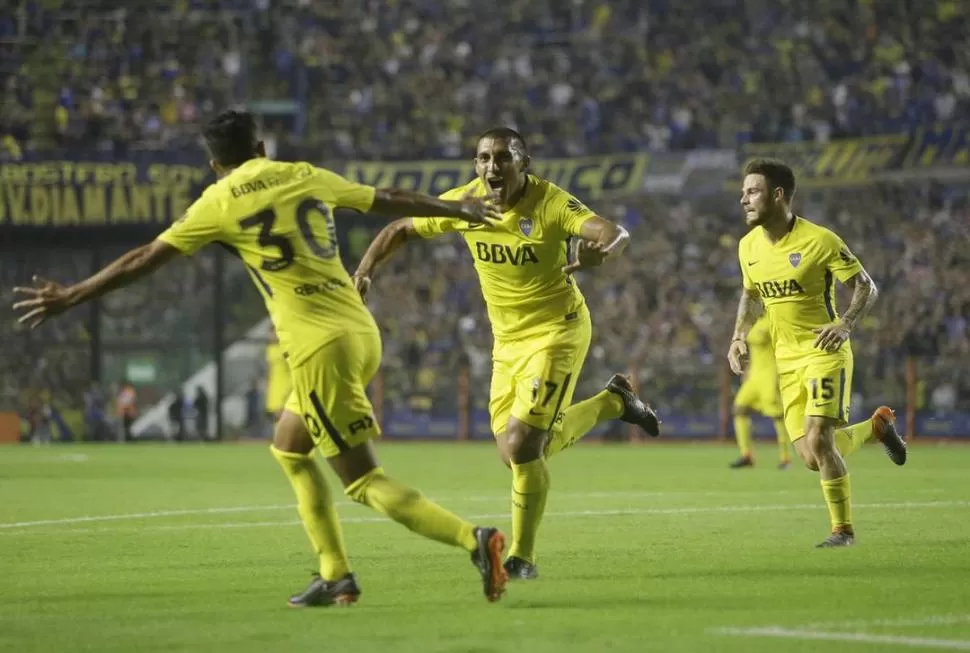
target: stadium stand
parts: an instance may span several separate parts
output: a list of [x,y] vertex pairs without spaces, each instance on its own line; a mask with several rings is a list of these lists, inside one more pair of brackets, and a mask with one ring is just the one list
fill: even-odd
[[[541,159],[632,152],[658,157],[767,143],[821,147],[832,141],[914,133],[970,115],[970,24],[958,1],[765,2],[726,0],[583,2],[509,0],[500,12],[478,2],[427,0],[310,2],[306,0],[185,0],[138,5],[104,0],[35,0],[12,3],[0,12],[0,82],[5,91],[0,112],[0,162],[160,156],[197,150],[198,122],[213,109],[240,103],[260,107],[272,148],[280,158],[301,158],[338,168],[348,160],[434,160],[466,157],[479,130],[496,122],[517,126]],[[625,258],[579,280],[594,313],[595,341],[578,396],[594,391],[616,369],[635,368],[648,396],[670,414],[715,415],[724,396],[723,353],[736,300],[736,241],[741,232],[733,191],[699,197],[685,186],[673,194],[652,192],[590,202],[596,209],[629,225],[634,241]],[[970,249],[970,207],[965,175],[934,182],[927,174],[799,193],[803,213],[838,228],[881,285],[883,295],[856,342],[859,413],[886,401],[939,415],[970,411],[970,289],[964,280]],[[211,358],[213,255],[182,262],[146,284],[106,299],[96,310],[84,308],[34,334],[24,334],[7,318],[0,327],[1,402],[28,412],[43,391],[65,410],[80,410],[97,366],[107,387],[122,381],[132,355],[166,353],[138,400],[146,405],[162,398]],[[385,332],[383,402],[387,409],[453,416],[460,403],[454,380],[468,369],[472,411],[485,410],[491,338],[468,255],[456,242],[413,246],[384,273],[370,302]],[[9,306],[11,286],[36,270],[61,280],[74,280],[121,250],[93,241],[64,251],[34,246],[5,250],[0,265],[0,301]],[[224,342],[235,342],[264,317],[244,272],[228,265],[219,302],[226,310]],[[344,252],[351,263],[374,228],[367,222],[343,230]],[[98,328],[104,356],[91,364],[91,328]]]

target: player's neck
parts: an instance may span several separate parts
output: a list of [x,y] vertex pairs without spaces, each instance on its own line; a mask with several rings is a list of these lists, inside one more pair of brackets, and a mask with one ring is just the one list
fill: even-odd
[[762,225],[763,230],[772,244],[776,243],[786,236],[791,230],[796,216],[788,210],[780,211],[769,220]]
[[510,196],[507,204],[503,204],[498,207],[502,212],[506,212],[512,209],[525,195],[529,182],[527,173],[526,174],[520,187],[517,191]]

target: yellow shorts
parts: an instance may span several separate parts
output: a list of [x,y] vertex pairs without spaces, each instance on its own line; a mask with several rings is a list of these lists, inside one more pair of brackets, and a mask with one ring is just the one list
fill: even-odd
[[564,321],[560,327],[553,327],[539,337],[517,340],[496,341],[493,350],[493,368],[490,389],[489,409],[492,433],[496,435],[503,434],[511,416],[533,427],[548,431],[561,429],[562,411],[569,406],[591,341],[592,327],[588,309],[584,306],[573,319]]
[[836,355],[827,357],[819,356],[807,359],[806,365],[789,372],[779,374],[779,382],[784,411],[784,420],[791,440],[795,441],[805,435],[805,418],[809,416],[820,416],[834,419],[841,425],[847,423],[850,409],[853,356]]
[[784,411],[778,385],[778,378],[773,375],[769,376],[755,375],[745,378],[735,397],[734,404],[735,409],[746,409],[757,412],[773,419],[782,417]]
[[324,457],[331,458],[380,435],[380,428],[374,416],[374,411],[366,392],[366,387],[378,370],[381,358],[382,345],[379,332],[347,333],[328,343],[300,365],[292,369],[292,391],[284,409],[302,417],[316,445]]

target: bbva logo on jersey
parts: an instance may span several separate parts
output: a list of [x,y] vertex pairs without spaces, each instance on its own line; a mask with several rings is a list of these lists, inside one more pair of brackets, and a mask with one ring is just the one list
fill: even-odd
[[775,281],[755,282],[755,286],[763,298],[776,298],[787,297],[795,295],[804,294],[806,290],[794,279],[786,279],[788,280]]
[[528,244],[515,247],[495,243],[475,242],[475,254],[479,261],[501,264],[508,263],[515,266],[539,262],[533,246]]

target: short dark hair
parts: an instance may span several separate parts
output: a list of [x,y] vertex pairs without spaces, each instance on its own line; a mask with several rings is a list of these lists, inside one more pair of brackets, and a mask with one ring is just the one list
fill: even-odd
[[258,141],[258,131],[255,117],[250,112],[229,110],[221,113],[206,124],[203,130],[203,135],[208,149],[213,159],[221,165],[228,166],[239,165],[255,157]]
[[744,176],[751,174],[763,175],[769,184],[769,192],[776,188],[782,187],[785,201],[790,202],[796,190],[796,181],[794,173],[790,166],[778,159],[764,158],[758,158],[748,162],[744,169]]
[[479,144],[484,138],[501,139],[511,142],[517,141],[524,152],[528,155],[528,146],[523,136],[514,129],[506,127],[494,127],[481,134],[478,139]]

